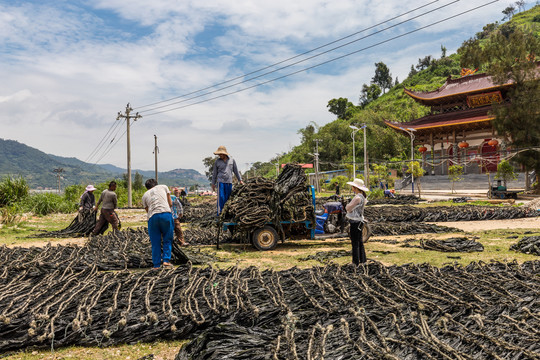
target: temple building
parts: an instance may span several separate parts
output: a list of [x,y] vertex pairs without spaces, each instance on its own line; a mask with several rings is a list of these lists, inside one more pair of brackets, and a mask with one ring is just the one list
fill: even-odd
[[406,89],[405,93],[421,104],[430,107],[431,111],[429,115],[407,122],[393,122],[384,120],[388,126],[411,137],[413,144],[422,154],[422,165],[427,175],[443,175],[448,174],[448,167],[455,164],[463,166],[465,174],[496,172],[501,156],[511,149],[505,144],[503,137],[498,136],[492,125],[493,116],[489,114],[493,104],[509,102],[508,91],[513,83],[498,85],[494,84],[491,77],[486,74],[473,74],[454,79],[448,78],[443,86],[434,91],[426,92],[418,92]]

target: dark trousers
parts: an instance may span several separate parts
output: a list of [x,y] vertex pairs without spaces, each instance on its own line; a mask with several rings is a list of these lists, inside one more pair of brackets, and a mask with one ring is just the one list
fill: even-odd
[[178,219],[174,219],[174,232],[176,236],[180,243],[180,244],[184,244],[184,237],[183,232],[181,226],[180,220],[177,218]]
[[362,227],[363,223],[359,222],[350,222],[350,235],[352,247],[352,260],[353,264],[357,265],[360,263],[366,263],[366,255],[365,250],[362,239]]
[[114,209],[103,209],[102,207],[101,212],[99,218],[94,229],[92,233],[94,235],[96,235],[100,233],[100,231],[106,223],[110,223],[113,227],[113,231],[118,231],[119,229],[118,227],[119,221]]

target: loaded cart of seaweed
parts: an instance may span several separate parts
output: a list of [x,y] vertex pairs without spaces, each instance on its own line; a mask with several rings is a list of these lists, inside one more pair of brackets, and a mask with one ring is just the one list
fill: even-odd
[[222,231],[229,231],[233,233],[242,233],[245,240],[251,242],[256,249],[263,250],[270,250],[276,247],[280,238],[283,242],[287,237],[297,233],[308,234],[312,240],[315,234],[315,194],[313,186],[307,185],[306,175],[300,165],[287,164],[276,181],[258,177],[247,180],[244,184],[235,187],[219,218],[219,226]]

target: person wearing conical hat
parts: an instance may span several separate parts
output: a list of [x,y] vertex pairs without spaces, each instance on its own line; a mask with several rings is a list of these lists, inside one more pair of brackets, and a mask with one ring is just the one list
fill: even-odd
[[91,211],[95,210],[96,206],[95,197],[93,193],[96,189],[93,185],[89,184],[85,189],[85,191],[83,194],[80,199],[79,207],[79,211],[81,212],[86,210]]
[[219,146],[214,154],[220,156],[216,160],[214,164],[212,178],[212,190],[217,192],[217,214],[220,214],[226,202],[230,197],[232,190],[233,174],[242,185],[243,182],[235,161],[227,151],[226,146]]
[[350,236],[352,247],[352,260],[355,265],[366,262],[366,254],[362,239],[362,232],[364,221],[364,208],[367,202],[367,198],[366,194],[369,190],[365,185],[363,180],[357,178],[350,182],[346,183],[351,186],[355,196],[346,206],[347,215],[346,216],[350,224]]

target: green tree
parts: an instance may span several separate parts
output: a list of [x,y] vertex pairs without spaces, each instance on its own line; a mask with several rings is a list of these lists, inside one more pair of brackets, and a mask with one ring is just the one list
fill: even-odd
[[341,98],[330,100],[327,105],[328,111],[336,115],[338,119],[347,119],[351,117],[354,111],[355,107],[353,103],[348,101],[348,99],[340,97]]
[[372,177],[374,184],[372,184],[377,186],[381,181],[384,184],[388,183],[389,179],[389,172],[387,166],[384,164],[373,164],[372,166],[374,174]]
[[508,104],[493,104],[494,119],[493,124],[499,135],[505,137],[513,148],[523,149],[513,160],[524,165],[526,169],[535,169],[537,176],[537,181],[540,180],[540,157],[536,148],[540,147],[540,82],[537,71],[538,67],[533,54],[540,54],[540,39],[531,32],[525,31],[515,26],[511,32],[504,32],[500,29],[493,32],[481,45],[479,40],[467,40],[460,50],[462,65],[484,66],[487,73],[491,75],[496,84],[513,83],[508,92],[508,96],[512,101]]
[[513,168],[509,162],[505,160],[502,160],[497,166],[497,172],[495,176],[495,178],[503,181],[505,188],[507,185],[507,181],[509,181],[517,179],[517,177],[514,172]]
[[205,175],[208,179],[211,183],[212,182],[213,168],[214,164],[217,159],[218,158],[214,156],[211,156],[204,158],[202,161],[205,168]]
[[372,84],[368,86],[367,84],[363,84],[363,85],[359,101],[359,105],[363,108],[364,107],[368,104],[375,100],[380,96],[381,92],[381,88],[376,84]]
[[452,183],[451,194],[455,193],[454,187],[455,183],[456,182],[464,180],[461,176],[463,175],[463,167],[459,165],[452,165],[448,167],[448,176],[450,179]]
[[371,82],[378,85],[382,90],[384,95],[386,89],[391,89],[393,82],[392,76],[388,67],[383,62],[379,62],[375,64],[375,73],[373,77]]
[[516,8],[513,6],[511,5],[507,7],[501,12],[505,15],[502,20],[504,20],[503,21],[507,19],[510,20],[515,13],[516,12]]
[[143,189],[143,176],[136,171],[134,176],[133,189],[135,190],[139,190]]

